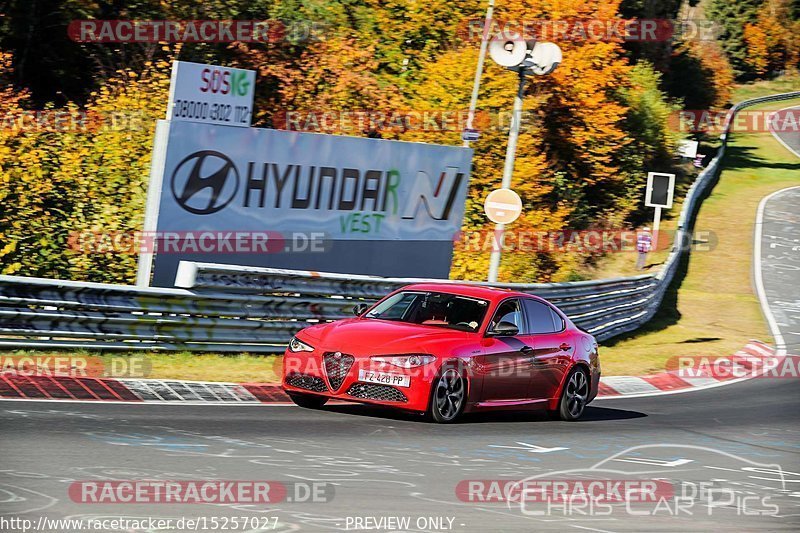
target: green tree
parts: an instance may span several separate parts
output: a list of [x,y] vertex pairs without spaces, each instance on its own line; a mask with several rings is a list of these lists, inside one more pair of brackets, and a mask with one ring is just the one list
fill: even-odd
[[720,33],[719,37],[722,47],[730,62],[737,77],[743,79],[752,78],[754,72],[747,58],[748,54],[744,31],[745,25],[755,20],[763,0],[709,0],[705,13],[720,26]]

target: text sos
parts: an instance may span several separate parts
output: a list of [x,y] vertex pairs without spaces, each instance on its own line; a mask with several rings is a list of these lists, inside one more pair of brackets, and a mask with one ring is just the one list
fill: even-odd
[[247,79],[247,72],[243,71],[234,71],[222,69],[216,69],[204,68],[201,73],[201,80],[200,91],[204,93],[221,94],[225,95],[230,94],[234,96],[246,96],[249,91],[250,83]]

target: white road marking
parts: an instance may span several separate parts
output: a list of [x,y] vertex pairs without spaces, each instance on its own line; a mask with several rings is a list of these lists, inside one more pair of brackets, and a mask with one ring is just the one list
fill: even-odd
[[616,391],[622,394],[632,394],[656,392],[660,392],[662,390],[639,377],[623,376],[610,376],[603,380],[604,383]]
[[547,453],[556,451],[560,451],[570,449],[566,447],[556,447],[548,448],[539,446],[532,444],[521,442],[515,442],[520,446],[493,445],[489,445],[489,447],[497,448],[516,449],[530,452],[531,453]]
[[799,186],[793,186],[776,191],[768,195],[761,200],[758,207],[755,225],[753,266],[754,270],[754,280],[756,287],[756,292],[760,302],[762,310],[776,343],[776,356],[785,356],[787,351],[784,339],[767,300],[763,279],[761,253],[762,249],[763,219],[765,207],[768,201],[772,198],[786,191],[799,188]]
[[606,530],[595,528],[570,524],[571,527],[602,533],[616,533],[609,530]]
[[[799,153],[785,142],[770,126],[768,129],[773,136],[777,139],[780,144],[782,144],[785,148],[798,157],[800,157],[800,153]],[[792,109],[800,109],[800,106],[792,106],[776,111],[776,113],[780,113],[780,112]]]
[[652,466],[673,467],[681,466],[693,462],[693,460],[683,458],[669,461],[658,459],[638,458],[632,457],[630,458],[618,458],[613,461],[625,462]]
[[690,377],[680,376],[681,379],[692,385],[692,387],[702,387],[713,384],[719,383],[720,380],[718,380],[712,377]]

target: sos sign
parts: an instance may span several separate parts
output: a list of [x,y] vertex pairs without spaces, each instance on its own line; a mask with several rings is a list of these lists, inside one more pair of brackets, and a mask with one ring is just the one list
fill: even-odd
[[201,73],[201,84],[199,90],[204,93],[209,92],[213,94],[219,93],[224,95],[231,94],[239,96],[246,96],[249,92],[250,83],[247,78],[247,71],[243,70],[238,70],[211,68],[204,68]]
[[169,101],[166,120],[200,122],[242,127],[249,127],[251,123],[255,82],[255,71],[187,62],[175,61],[173,65]]

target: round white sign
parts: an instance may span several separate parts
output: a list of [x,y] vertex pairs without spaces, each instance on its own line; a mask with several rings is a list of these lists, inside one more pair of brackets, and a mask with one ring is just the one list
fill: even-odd
[[492,191],[487,197],[484,204],[484,209],[487,216],[491,221],[500,224],[508,224],[513,222],[520,216],[522,209],[522,202],[518,194],[510,189],[503,188]]

